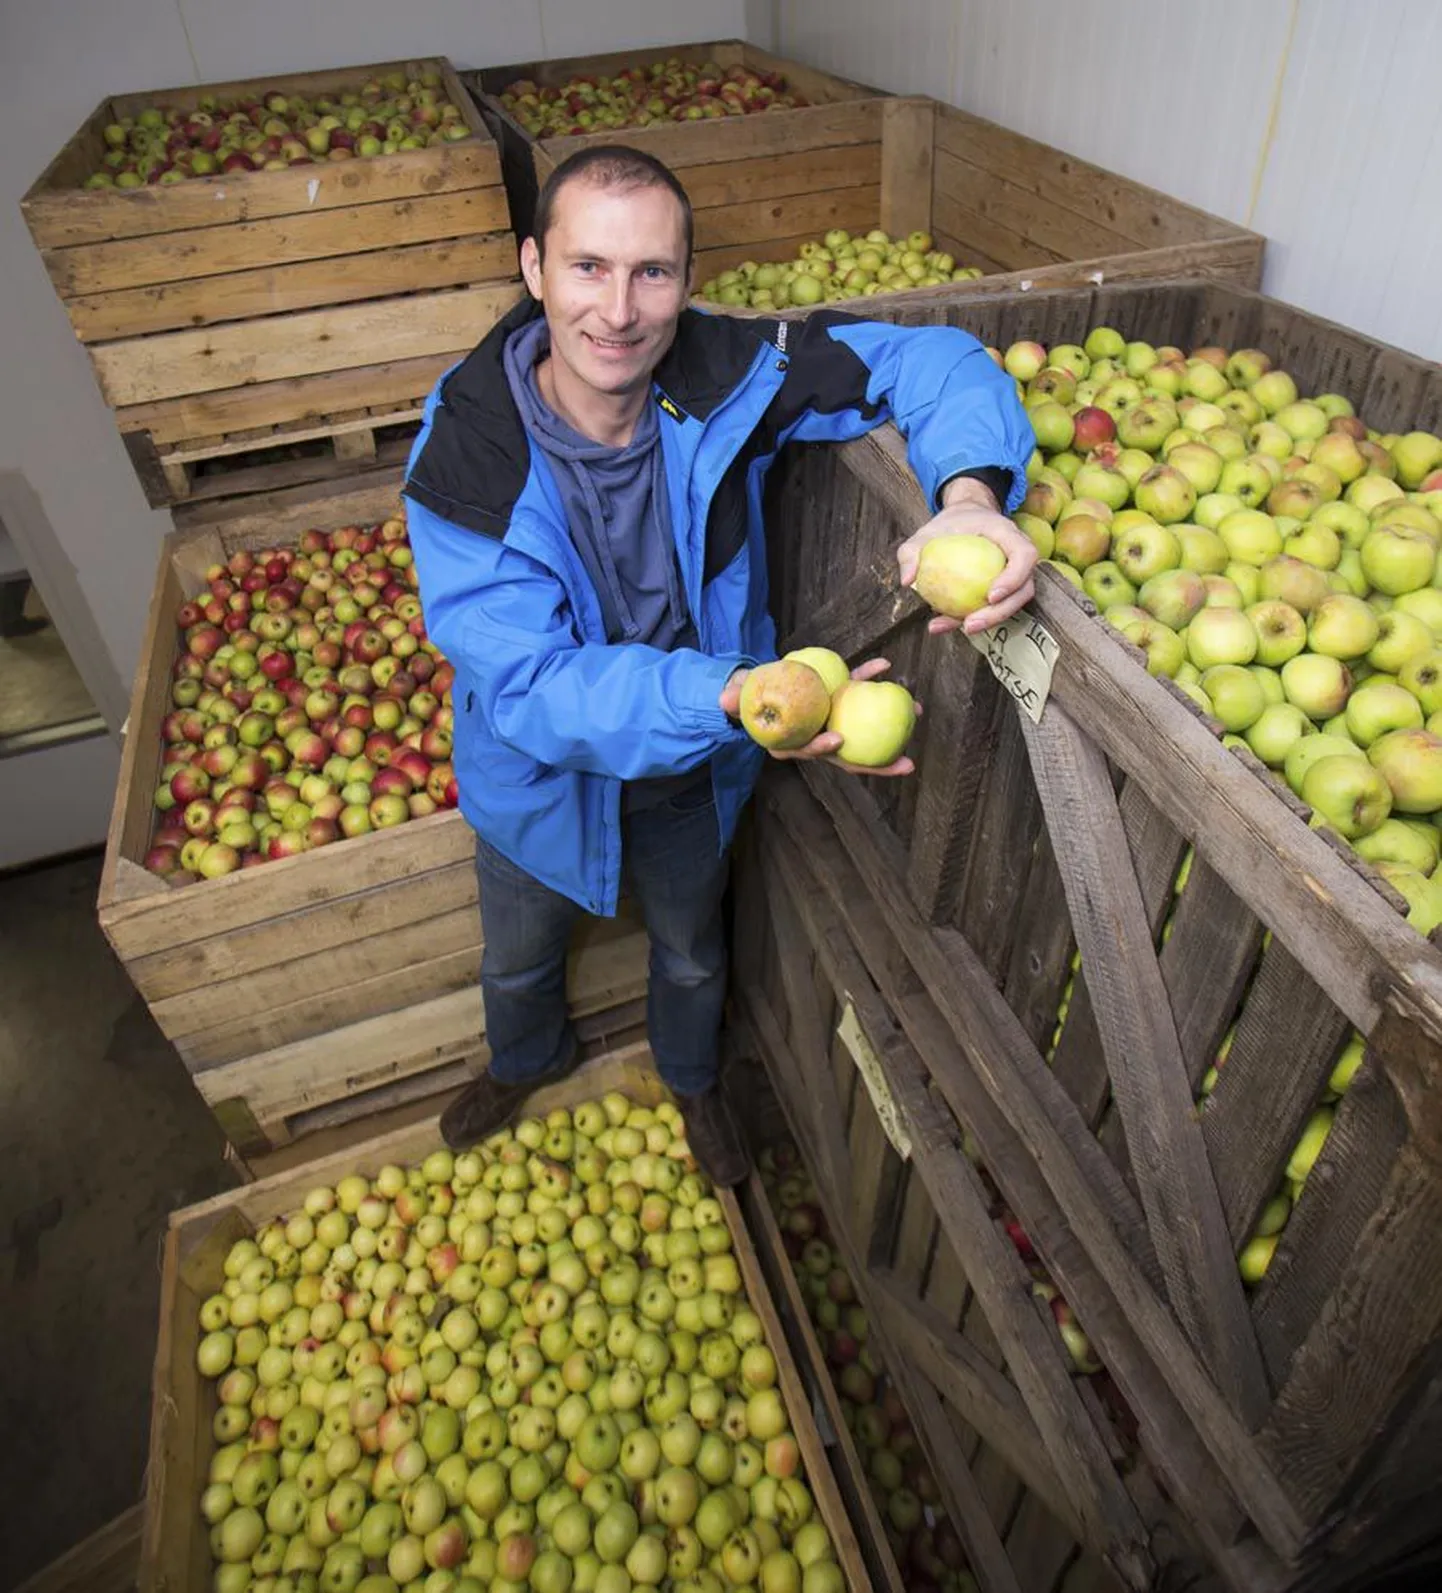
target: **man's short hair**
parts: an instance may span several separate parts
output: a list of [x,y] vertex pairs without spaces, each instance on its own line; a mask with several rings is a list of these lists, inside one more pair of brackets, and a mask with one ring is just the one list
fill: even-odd
[[532,232],[539,256],[543,259],[546,237],[553,223],[554,209],[560,190],[570,182],[584,180],[600,188],[624,191],[663,186],[675,196],[682,211],[686,266],[690,266],[694,241],[694,218],[689,198],[675,174],[659,159],[641,150],[622,145],[598,145],[581,150],[567,157],[550,174],[541,188],[535,209]]

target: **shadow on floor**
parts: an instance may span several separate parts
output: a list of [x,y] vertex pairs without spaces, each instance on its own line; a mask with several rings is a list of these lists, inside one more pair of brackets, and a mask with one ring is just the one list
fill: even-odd
[[222,1138],[172,1047],[162,1036],[97,927],[94,905],[102,860],[90,855],[0,878],[0,1431],[0,1588],[10,1588],[139,1500],[149,1425],[150,1372],[157,1327],[160,1241],[170,1211],[235,1183],[222,1158]]

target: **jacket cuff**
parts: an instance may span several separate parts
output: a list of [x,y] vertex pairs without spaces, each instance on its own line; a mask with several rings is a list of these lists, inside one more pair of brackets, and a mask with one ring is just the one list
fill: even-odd
[[933,508],[939,512],[943,505],[945,490],[952,480],[963,478],[976,479],[991,492],[1001,512],[1005,512],[1014,479],[1012,472],[1002,467],[989,465],[953,470],[943,476],[938,485]]
[[699,667],[687,675],[687,689],[684,700],[677,705],[704,731],[718,738],[731,739],[749,739],[740,725],[728,717],[719,705],[719,698],[732,674],[738,669],[755,667],[755,660],[743,655],[715,657],[698,653]]

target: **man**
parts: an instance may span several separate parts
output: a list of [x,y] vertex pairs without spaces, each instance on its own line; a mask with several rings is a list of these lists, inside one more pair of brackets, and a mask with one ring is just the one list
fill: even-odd
[[[898,550],[903,582],[930,536],[969,530],[994,540],[1009,560],[973,630],[995,624],[1030,598],[1034,548],[999,511],[1020,502],[1033,437],[1012,385],[973,337],[950,328],[904,330],[824,312],[793,323],[712,316],[691,310],[692,218],[683,189],[664,165],[632,149],[604,146],[570,157],[546,181],[520,262],[532,298],[507,316],[431,394],[404,487],[428,630],[454,666],[455,756],[463,810],[475,830],[484,945],[481,979],[492,1065],[442,1116],[447,1143],[465,1146],[509,1123],[531,1091],[574,1067],[577,1043],[564,1009],[568,935],[581,912],[614,915],[623,880],[639,904],[651,942],[647,1029],[660,1074],[678,1097],[696,1161],[718,1184],[739,1182],[750,1163],[715,1077],[727,968],[721,911],[730,842],[764,755],[737,723],[740,685],[749,666],[775,656],[760,505],[763,474],[786,440],[847,440],[891,419],[908,437],[911,462],[937,514]],[[793,757],[832,756],[840,738],[824,733]],[[910,773],[904,759],[878,773]]]

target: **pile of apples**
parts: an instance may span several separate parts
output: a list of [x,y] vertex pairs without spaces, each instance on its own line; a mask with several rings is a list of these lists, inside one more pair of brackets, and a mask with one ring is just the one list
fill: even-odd
[[[1250,1288],[1260,1284],[1270,1267],[1283,1232],[1333,1126],[1337,1105],[1347,1092],[1365,1055],[1365,1037],[1355,1029],[1348,1037],[1333,1064],[1322,1099],[1304,1127],[1279,1183],[1237,1259],[1242,1281]],[[1229,1028],[1220,1043],[1214,1061],[1202,1078],[1197,1097],[1198,1112],[1206,1111],[1234,1041],[1234,1028]],[[1047,1053],[1048,1064],[1052,1063],[1062,1037],[1082,959],[1079,952],[1074,954]],[[1173,897],[1160,935],[1163,945],[1171,937],[1177,906],[1189,880],[1195,854],[1189,847],[1184,855],[1173,886]],[[1272,941],[1271,931],[1264,932],[1260,950],[1265,951]]]
[[454,671],[427,636],[404,519],[398,516],[379,524],[303,532],[296,547],[237,552],[205,572],[203,589],[176,609],[180,648],[171,670],[171,710],[163,719],[162,769],[153,802],[160,818],[144,866],[176,885],[223,875],[454,807],[458,799],[452,752]]
[[1036,434],[1025,503],[1015,519],[1049,562],[1089,596],[1110,623],[1144,652],[1149,671],[1169,677],[1223,729],[1228,745],[1245,746],[1312,809],[1312,823],[1336,830],[1408,900],[1410,921],[1424,935],[1442,921],[1442,877],[1435,876],[1442,830],[1442,439],[1429,433],[1383,434],[1368,428],[1341,394],[1301,398],[1295,380],[1259,350],[1155,348],[1102,326],[1077,347],[1017,343],[993,355],[1016,380]]
[[828,303],[974,279],[984,275],[979,268],[958,266],[952,254],[936,249],[931,234],[921,230],[893,237],[879,228],[855,237],[839,227],[801,245],[794,260],[761,264],[749,260],[704,282],[697,297],[722,306],[768,310]]
[[201,1304],[197,1368],[215,1389],[214,1449],[198,1508],[210,1528],[215,1593],[271,1588],[348,1593],[497,1593],[529,1587],[536,1593],[728,1593],[845,1593],[827,1529],[817,1516],[761,1321],[748,1303],[723,1210],[691,1159],[675,1106],[640,1107],[616,1093],[521,1122],[462,1155],[439,1149],[413,1168],[390,1165],[309,1191],[300,1210],[230,1247],[219,1290]]
[[260,89],[240,99],[221,101],[210,95],[200,97],[194,110],[150,106],[104,127],[103,138],[107,148],[100,167],[84,180],[84,188],[132,188],[150,184],[172,184],[195,178],[371,157],[465,140],[473,135],[460,107],[444,97],[442,79],[434,70],[416,68],[309,99],[286,91]]
[[523,78],[510,83],[499,96],[500,102],[530,135],[552,137],[651,125],[658,122],[712,119],[807,106],[806,97],[790,88],[781,74],[755,71],[738,64],[724,70],[713,61],[695,65],[673,58],[627,68],[612,77],[579,75],[558,86],[545,86]]

